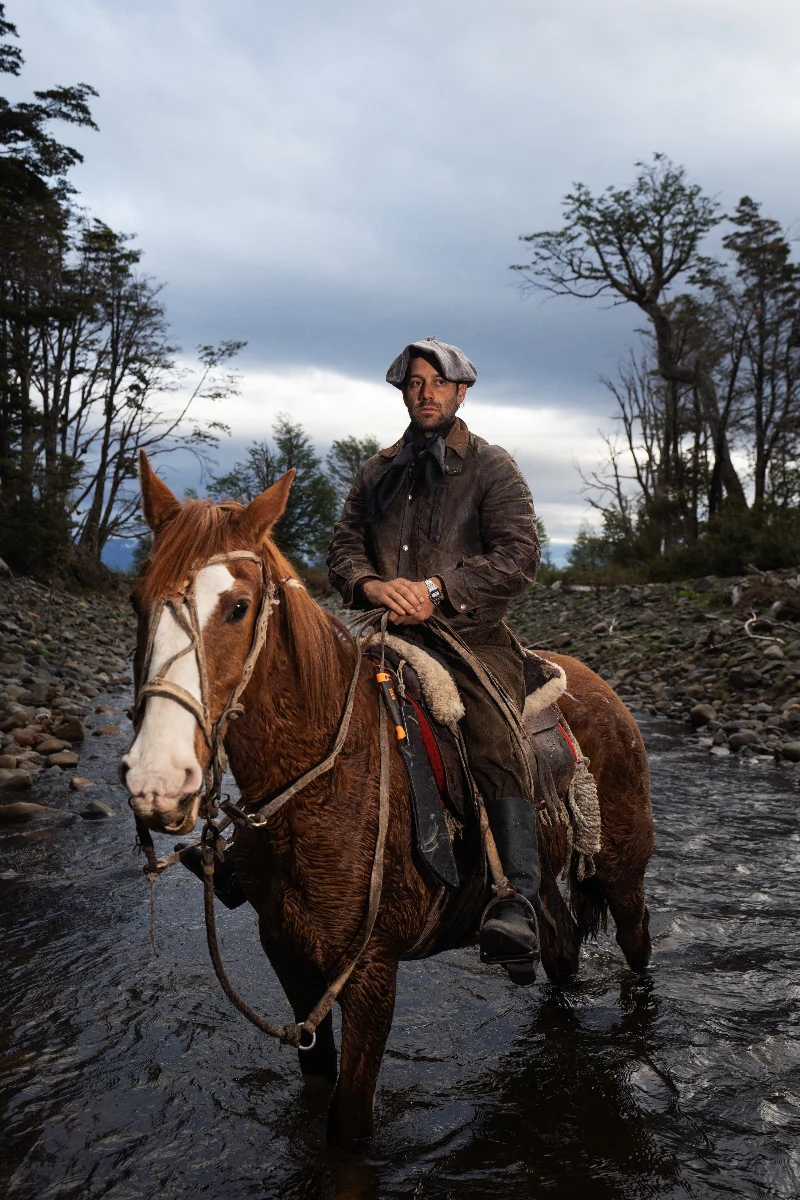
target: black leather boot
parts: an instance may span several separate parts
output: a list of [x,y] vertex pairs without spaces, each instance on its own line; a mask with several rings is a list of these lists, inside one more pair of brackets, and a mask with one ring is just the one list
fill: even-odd
[[512,980],[521,984],[533,983],[535,976],[535,969],[540,957],[538,921],[540,915],[539,886],[541,881],[537,841],[536,814],[532,803],[527,797],[502,797],[486,803],[489,824],[506,877],[515,890],[515,895],[490,902],[485,911],[480,933],[481,961],[504,964]]
[[[235,909],[248,901],[242,891],[235,874],[232,846],[228,845],[225,851],[224,862],[214,861],[214,893],[221,903],[230,909]],[[203,882],[204,876],[202,868],[202,849],[199,845],[192,848],[180,858],[179,862]],[[174,846],[176,851],[183,849],[185,843],[179,843]]]

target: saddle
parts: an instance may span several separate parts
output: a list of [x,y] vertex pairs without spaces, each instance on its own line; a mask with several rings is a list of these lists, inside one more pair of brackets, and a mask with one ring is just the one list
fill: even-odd
[[[385,639],[385,665],[392,676],[400,704],[407,740],[402,752],[411,785],[418,849],[424,861],[441,882],[455,888],[460,879],[451,848],[453,829],[461,827],[471,814],[474,785],[470,776],[464,744],[457,724],[465,712],[457,687],[445,664],[432,652],[393,634]],[[536,807],[543,816],[566,798],[581,757],[555,703],[566,688],[566,678],[562,668],[527,650],[524,665],[526,689],[523,723],[528,738]],[[375,647],[367,652],[377,665]]]

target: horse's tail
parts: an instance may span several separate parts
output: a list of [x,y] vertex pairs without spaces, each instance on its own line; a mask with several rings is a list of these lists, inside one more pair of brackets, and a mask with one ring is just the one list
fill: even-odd
[[576,862],[573,860],[569,878],[570,890],[570,907],[577,923],[582,942],[596,938],[600,929],[607,932],[608,914],[608,906],[602,886],[595,875],[578,880]]

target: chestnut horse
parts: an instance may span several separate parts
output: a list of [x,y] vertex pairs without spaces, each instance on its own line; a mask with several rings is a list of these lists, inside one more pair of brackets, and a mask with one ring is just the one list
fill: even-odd
[[[134,587],[134,603],[138,613],[137,688],[147,659],[149,679],[157,672],[206,704],[208,720],[216,721],[239,683],[253,640],[265,577],[277,588],[263,648],[241,697],[244,711],[228,728],[225,745],[244,808],[250,811],[325,758],[335,737],[356,661],[356,643],[342,625],[312,600],[268,535],[285,509],[293,471],[247,505],[190,500],[181,505],[141,455],[143,513],[154,534],[153,549]],[[236,829],[234,850],[237,878],[259,918],[260,939],[298,1021],[308,1016],[332,979],[353,959],[363,922],[378,828],[379,700],[373,670],[360,671],[348,736],[334,767],[301,790],[260,829]],[[415,855],[406,771],[393,745],[381,903],[371,936],[340,995],[342,1030],[339,1069],[330,1014],[319,1024],[315,1047],[298,1055],[306,1082],[335,1084],[328,1115],[328,1138],[340,1144],[357,1144],[372,1135],[375,1085],[393,1014],[398,963],[419,942],[441,887]],[[617,940],[631,968],[644,970],[651,952],[642,878],[654,844],[646,756],[638,728],[622,702],[598,676],[572,658],[550,654],[567,672],[568,690],[559,702],[590,763],[599,789],[603,842],[591,886],[614,918]],[[168,694],[146,694],[137,716],[135,738],[120,767],[136,818],[151,830],[182,835],[195,828],[209,749],[193,711]],[[188,576],[194,580],[193,603],[202,641],[205,697],[201,685],[200,655],[179,653],[190,641],[165,598],[181,596]],[[548,837],[550,861],[557,871],[563,865],[563,845]],[[202,565],[239,549],[253,554]],[[474,939],[474,917],[462,943]]]

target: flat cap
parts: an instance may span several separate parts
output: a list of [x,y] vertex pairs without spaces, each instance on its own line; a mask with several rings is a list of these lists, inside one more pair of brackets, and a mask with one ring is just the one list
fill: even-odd
[[477,371],[472,363],[460,349],[429,336],[425,339],[407,345],[400,355],[394,359],[386,374],[386,380],[397,388],[402,389],[410,361],[415,357],[425,355],[432,357],[436,362],[442,377],[449,382],[460,383],[472,386],[477,378]]

